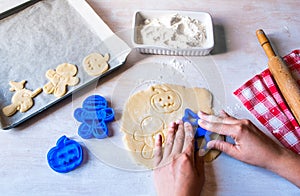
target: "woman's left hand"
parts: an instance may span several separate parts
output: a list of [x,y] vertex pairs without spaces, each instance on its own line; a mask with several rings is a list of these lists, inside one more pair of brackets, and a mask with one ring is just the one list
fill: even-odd
[[202,157],[201,157],[194,152],[194,136],[193,129],[190,123],[184,123],[180,120],[170,124],[168,129],[167,138],[165,143],[164,150],[162,150],[162,138],[159,134],[156,139],[155,144],[155,160],[154,179],[156,190],[158,195],[200,195],[204,182],[204,165]]

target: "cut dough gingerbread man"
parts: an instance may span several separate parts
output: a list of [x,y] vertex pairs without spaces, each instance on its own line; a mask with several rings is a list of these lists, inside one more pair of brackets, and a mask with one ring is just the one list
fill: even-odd
[[77,67],[72,64],[64,63],[57,66],[56,70],[49,69],[46,73],[46,77],[50,80],[43,88],[44,91],[49,94],[53,93],[55,97],[61,97],[66,94],[67,90],[67,85],[71,86],[75,86],[79,82],[79,78],[74,76],[77,74]]
[[9,90],[11,91],[15,91],[15,93],[12,98],[11,101],[13,103],[3,108],[2,110],[5,116],[11,116],[14,114],[19,110],[21,112],[25,112],[30,109],[33,105],[33,98],[39,94],[42,90],[43,89],[39,88],[34,91],[33,92],[29,90],[24,88],[26,81],[24,80],[20,81],[22,82],[18,82],[10,81],[9,83],[11,87]]

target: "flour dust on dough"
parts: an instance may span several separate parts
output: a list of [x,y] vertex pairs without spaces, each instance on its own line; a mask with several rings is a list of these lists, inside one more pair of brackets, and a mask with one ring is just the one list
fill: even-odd
[[[121,130],[124,134],[124,141],[136,162],[150,168],[154,168],[153,161],[155,138],[156,134],[161,134],[163,142],[164,143],[166,136],[168,124],[183,117],[185,108],[189,108],[195,112],[200,110],[208,114],[212,114],[212,96],[210,92],[203,88],[187,88],[183,86],[168,84],[156,84],[145,90],[140,91],[132,95],[128,100],[123,111],[121,123]],[[211,151],[205,155],[205,160],[211,161],[217,157],[220,152],[216,151]],[[224,139],[223,137],[219,137],[216,133],[216,139]]]

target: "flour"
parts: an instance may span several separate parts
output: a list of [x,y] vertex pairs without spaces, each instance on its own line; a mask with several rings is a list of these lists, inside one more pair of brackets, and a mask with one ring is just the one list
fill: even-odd
[[172,16],[159,18],[147,19],[144,22],[144,24],[139,25],[137,29],[138,34],[137,39],[137,43],[142,44],[152,45],[165,46],[175,48],[182,48],[180,49],[195,47],[201,47],[205,42],[207,38],[206,33],[205,26],[195,19],[191,19],[190,17],[182,16],[178,14]]

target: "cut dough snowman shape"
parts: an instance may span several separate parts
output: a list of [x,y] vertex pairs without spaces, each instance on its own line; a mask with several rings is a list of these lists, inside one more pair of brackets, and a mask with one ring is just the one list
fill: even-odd
[[57,97],[62,97],[67,91],[67,85],[72,86],[76,85],[79,81],[79,78],[74,76],[77,74],[77,67],[72,64],[64,63],[57,66],[56,70],[49,69],[46,73],[46,77],[51,81],[44,85],[43,89],[47,94],[51,94],[52,93]]
[[97,76],[105,72],[108,68],[109,67],[107,61],[108,63],[109,58],[109,54],[107,53],[103,56],[100,54],[96,53],[92,53],[84,58],[83,63],[84,69],[89,75],[93,76]]
[[25,112],[30,109],[33,105],[33,98],[39,94],[42,90],[43,89],[39,88],[34,91],[33,92],[29,90],[24,88],[26,81],[24,80],[20,81],[22,82],[18,82],[10,81],[9,83],[11,87],[9,90],[11,91],[15,91],[15,93],[12,98],[11,101],[13,103],[3,108],[2,110],[5,116],[11,116],[14,114],[19,110],[21,112]]

